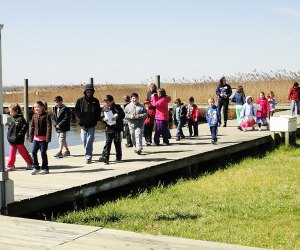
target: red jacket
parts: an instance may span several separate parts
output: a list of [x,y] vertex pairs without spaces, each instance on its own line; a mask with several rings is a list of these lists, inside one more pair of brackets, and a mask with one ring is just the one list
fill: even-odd
[[144,122],[144,125],[149,125],[147,124],[154,125],[155,115],[155,108],[152,106],[151,105],[148,109],[148,115]]
[[187,106],[187,119],[192,120],[196,120],[200,117],[200,113],[199,109],[196,104],[193,104],[192,107],[189,103]]
[[270,106],[268,100],[265,98],[259,98],[256,103],[260,105],[260,110],[257,110],[257,112],[256,116],[260,118],[264,118],[269,116],[268,115],[270,111]]
[[300,89],[299,87],[293,88],[295,87],[291,87],[289,91],[288,100],[300,100]]

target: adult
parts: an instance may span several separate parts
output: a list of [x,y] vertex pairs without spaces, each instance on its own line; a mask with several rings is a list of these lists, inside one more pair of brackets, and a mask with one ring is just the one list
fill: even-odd
[[79,124],[81,127],[81,137],[83,144],[85,152],[84,153],[87,164],[90,164],[92,159],[93,147],[94,137],[95,131],[95,127],[100,119],[100,114],[101,110],[99,100],[93,96],[95,91],[93,85],[87,84],[84,91],[84,96],[78,99],[75,106],[75,112],[76,116],[79,120]]
[[226,83],[226,81],[225,77],[222,77],[220,80],[218,87],[216,89],[216,94],[218,98],[218,107],[221,112],[222,106],[223,108],[223,113],[224,119],[223,117],[224,123],[223,127],[225,127],[227,126],[228,111],[229,99],[232,93],[232,89],[230,85]]
[[151,104],[156,108],[156,112],[155,116],[156,122],[154,140],[154,144],[158,146],[159,145],[160,135],[162,135],[163,139],[163,144],[161,145],[169,145],[169,140],[170,134],[168,125],[169,117],[168,103],[171,101],[171,97],[166,95],[166,93],[165,89],[161,88],[157,90],[157,94],[153,94],[151,98]]
[[155,83],[151,83],[149,86],[149,91],[147,93],[147,100],[151,101],[151,97],[152,95],[157,93],[157,85]]
[[290,88],[288,96],[288,100],[291,101],[291,115],[294,116],[295,110],[296,107],[297,109],[297,115],[300,115],[300,90],[298,82],[294,82],[293,86]]
[[[70,131],[70,119],[69,108],[63,104],[63,99],[61,96],[57,96],[54,98],[55,104],[53,108],[52,119],[53,125],[56,130],[59,144],[59,149],[58,153],[57,153],[53,156],[57,158],[62,158],[68,156],[70,156],[70,153],[66,139],[67,135],[67,131]],[[63,154],[62,152],[63,148],[65,148],[65,152]]]

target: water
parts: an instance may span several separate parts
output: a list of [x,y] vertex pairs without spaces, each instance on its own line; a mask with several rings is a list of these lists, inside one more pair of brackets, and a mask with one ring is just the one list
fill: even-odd
[[[70,130],[67,134],[67,142],[69,146],[79,145],[82,144],[82,143],[80,135],[80,127],[77,123],[76,125],[76,120],[72,120]],[[99,125],[96,127],[95,140],[96,141],[104,141],[105,139],[105,134],[104,127]],[[58,143],[55,129],[52,126],[52,136],[51,141],[48,145],[48,149],[58,149]],[[8,126],[5,126],[4,131],[4,138],[5,156],[8,157],[9,155],[9,144],[6,139]],[[25,145],[29,152],[31,152],[32,143],[28,142],[30,141],[25,141]]]

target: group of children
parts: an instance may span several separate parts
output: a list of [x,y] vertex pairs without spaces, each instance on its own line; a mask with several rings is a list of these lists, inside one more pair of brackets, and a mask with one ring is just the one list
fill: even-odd
[[[84,115],[84,113],[77,110],[76,114],[80,120],[79,124],[82,128],[81,136],[85,146],[86,152],[91,151],[94,136],[91,134],[85,136],[89,129],[94,127],[98,120],[105,122],[106,142],[99,160],[109,164],[110,153],[112,142],[114,142],[116,153],[116,162],[122,161],[121,136],[123,130],[123,137],[126,138],[126,147],[134,147],[134,152],[141,155],[143,148],[142,139],[143,135],[147,145],[160,145],[160,136],[163,141],[162,145],[169,145],[169,140],[171,137],[169,127],[169,111],[168,106],[172,98],[167,95],[165,89],[156,89],[154,84],[154,88],[150,89],[147,100],[140,104],[138,93],[132,93],[131,96],[125,96],[126,103],[123,108],[119,105],[114,103],[114,99],[112,95],[107,95],[104,100],[106,104],[99,112],[92,110],[94,116],[99,113],[100,118],[94,118],[92,126],[87,126],[87,119],[91,123],[91,114]],[[67,107],[62,104],[62,97],[58,96],[55,99],[56,105],[53,110],[52,120],[47,111],[47,105],[40,101],[35,102],[33,108],[34,113],[30,124],[29,133],[29,141],[32,142],[32,157],[28,152],[24,144],[26,134],[29,127],[22,114],[20,106],[17,104],[10,105],[9,111],[12,119],[8,129],[7,139],[10,144],[10,150],[8,162],[6,170],[14,170],[17,150],[27,163],[26,170],[33,170],[32,175],[41,174],[48,174],[49,170],[47,152],[48,144],[51,140],[52,123],[56,130],[59,143],[59,151],[54,157],[61,158],[70,154],[66,140],[66,132],[70,130],[70,120]],[[253,129],[257,123],[260,131],[262,126],[268,126],[267,118],[273,115],[275,109],[276,101],[274,93],[270,91],[266,98],[262,91],[255,105],[251,96],[245,96],[242,86],[239,86],[232,100],[236,105],[237,124],[239,129],[245,131],[249,128]],[[194,102],[194,98],[190,97],[187,105],[184,105],[179,98],[174,101],[176,105],[173,110],[174,122],[176,126],[176,141],[185,138],[182,128],[187,123],[190,138],[193,136],[198,136],[198,127],[200,112],[197,106]],[[207,108],[205,116],[211,132],[211,140],[212,144],[217,144],[217,138],[218,128],[221,124],[221,119],[220,110],[216,105],[213,97],[208,100],[209,107]],[[40,149],[42,164],[40,170],[37,154]],[[87,163],[91,163],[92,152],[88,153]],[[93,89],[86,88],[85,94]],[[154,135],[152,142],[152,133],[155,126]],[[62,153],[63,148],[67,149]],[[87,142],[92,139],[92,143]],[[92,100],[92,94],[89,98]]]

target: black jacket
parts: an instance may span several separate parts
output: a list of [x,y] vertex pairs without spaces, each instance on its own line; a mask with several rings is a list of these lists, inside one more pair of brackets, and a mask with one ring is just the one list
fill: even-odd
[[[109,132],[118,132],[123,131],[123,119],[125,118],[125,114],[124,111],[120,105],[113,103],[111,107],[109,108],[108,106],[104,106],[101,113],[101,120],[106,123],[106,131]],[[112,125],[108,125],[104,120],[104,112],[109,112],[107,111],[112,111],[113,114],[117,114],[116,120],[116,124]]]
[[[70,119],[69,108],[64,105],[61,105],[63,106],[59,108],[59,112],[57,114],[58,107],[55,106],[53,109],[52,121],[54,126],[55,127],[57,132],[63,132],[70,131]],[[59,129],[56,128],[56,125],[59,125]]]
[[24,144],[26,132],[27,132],[29,126],[22,114],[18,114],[16,117],[12,117],[12,121],[10,123],[8,127],[7,139],[10,144]]
[[99,101],[98,99],[93,97],[89,98],[85,96],[77,100],[75,107],[75,113],[79,120],[79,125],[84,128],[91,128],[96,126],[98,121],[100,120],[100,114],[101,110]]

